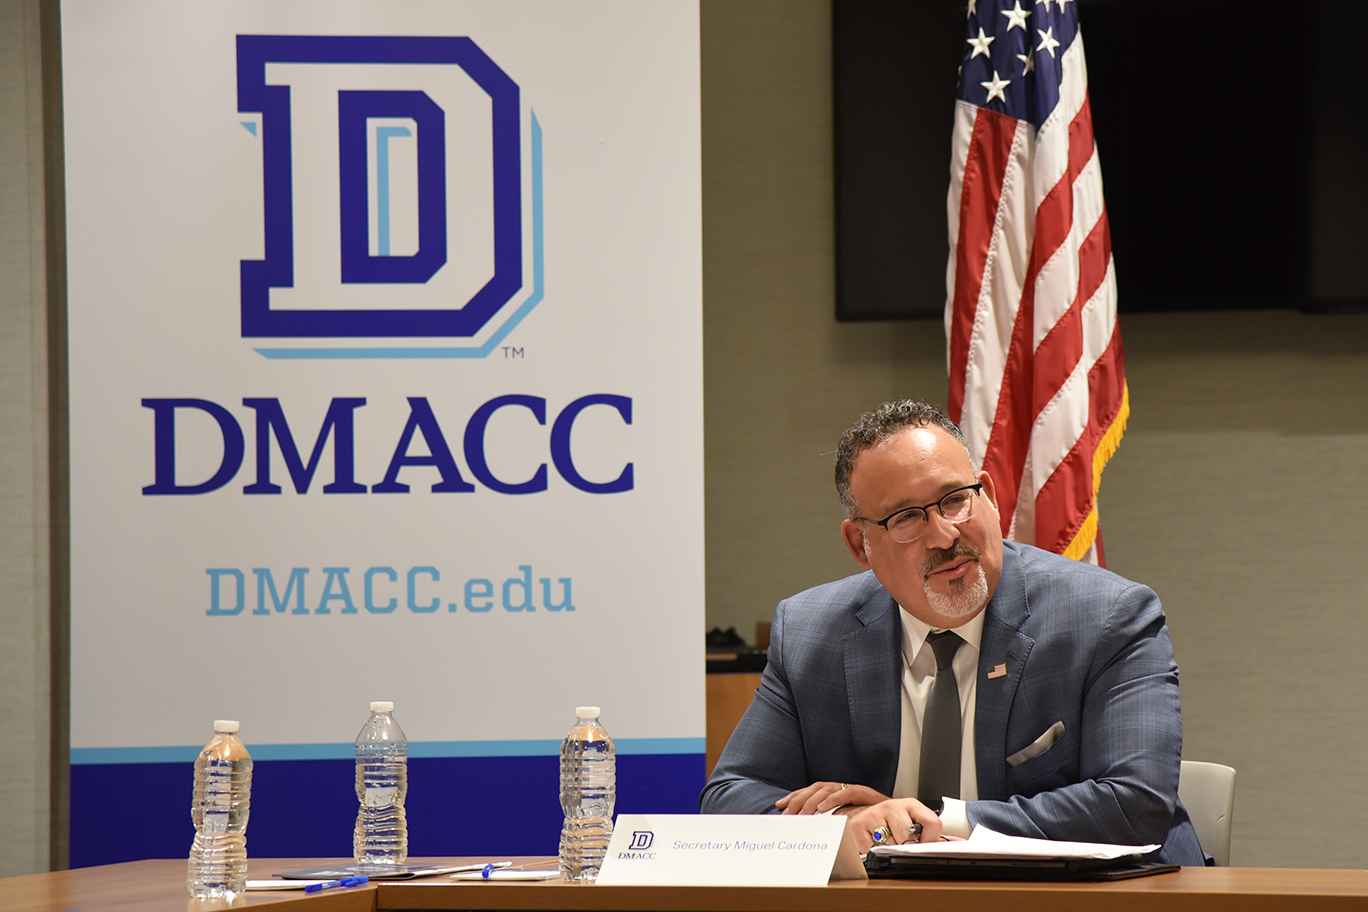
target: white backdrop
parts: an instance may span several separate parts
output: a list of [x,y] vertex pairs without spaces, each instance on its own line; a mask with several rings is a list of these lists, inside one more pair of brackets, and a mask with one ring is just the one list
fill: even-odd
[[[70,342],[72,601],[71,735],[73,768],[188,760],[216,718],[236,718],[257,760],[344,759],[373,699],[391,700],[419,758],[539,755],[553,751],[581,703],[599,704],[623,754],[704,753],[700,187],[697,6],[689,2],[78,3],[62,3]],[[418,212],[432,201],[434,173],[446,181],[435,208],[447,231],[440,267],[428,282],[347,282],[340,198],[362,193],[367,265],[433,251],[433,233]],[[343,92],[372,102],[363,145],[348,143],[338,101]],[[312,324],[252,323],[253,288],[273,315],[322,314]],[[422,92],[445,121],[385,109]],[[242,86],[287,106],[240,108]],[[490,310],[448,335],[442,316]],[[345,171],[347,150],[362,150],[365,175]],[[437,132],[441,159],[421,157]]]

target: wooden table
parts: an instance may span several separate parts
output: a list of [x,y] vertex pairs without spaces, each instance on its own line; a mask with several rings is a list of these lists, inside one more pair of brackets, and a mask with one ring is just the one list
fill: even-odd
[[[7,912],[177,912],[216,908],[321,912],[376,912],[380,910],[531,910],[671,912],[882,912],[886,910],[1016,912],[1249,912],[1368,910],[1368,871],[1338,869],[1193,868],[1120,883],[1092,884],[889,881],[850,882],[821,887],[603,887],[560,883],[460,883],[444,877],[413,881],[382,882],[306,896],[299,892],[252,892],[231,905],[193,904],[184,890],[185,860],[146,861],[0,879],[0,910]],[[262,880],[277,871],[348,862],[335,859],[252,859],[249,876]],[[414,863],[461,863],[460,859],[413,859]],[[519,863],[546,859],[512,859]]]
[[[156,859],[0,879],[0,909],[4,912],[165,912],[195,912],[199,910],[253,908],[296,910],[292,903],[307,902],[309,912],[373,912],[377,909],[375,888],[370,884],[348,889],[337,889],[307,895],[300,891],[255,891],[241,896],[230,906],[222,902],[190,900],[186,886],[187,861]],[[249,879],[266,879],[276,872],[338,863],[336,859],[249,859]]]

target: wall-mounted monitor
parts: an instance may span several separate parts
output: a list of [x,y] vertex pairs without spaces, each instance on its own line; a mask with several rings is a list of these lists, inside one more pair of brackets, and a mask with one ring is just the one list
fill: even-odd
[[[1360,90],[1344,6],[1323,0],[1294,4],[1269,0],[1242,0],[1237,9],[1219,0],[1070,0],[1077,1],[1122,312],[1286,308],[1320,311],[1368,309],[1368,121],[1355,113]],[[837,247],[837,318],[844,320],[942,317],[945,299],[951,125],[966,12],[962,0],[833,0],[833,22]]]

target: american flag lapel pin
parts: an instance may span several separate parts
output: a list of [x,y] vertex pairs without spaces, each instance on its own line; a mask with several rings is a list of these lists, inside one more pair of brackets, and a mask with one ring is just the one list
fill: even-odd
[[988,673],[987,677],[989,680],[998,678],[1005,677],[1007,673],[1005,663],[999,663]]

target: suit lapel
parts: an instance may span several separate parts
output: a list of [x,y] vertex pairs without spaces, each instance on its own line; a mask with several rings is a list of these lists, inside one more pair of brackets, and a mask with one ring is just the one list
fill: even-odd
[[856,617],[863,626],[847,635],[844,642],[845,673],[856,765],[864,776],[862,780],[885,794],[891,794],[895,780],[900,742],[901,718],[901,670],[900,625],[896,601],[880,586],[876,596],[856,611]]
[[998,587],[986,610],[979,662],[975,711],[975,742],[979,799],[1007,800],[1006,731],[1010,710],[1020,679],[1020,673],[1035,641],[1019,631],[1031,612],[1025,589],[1024,573],[1020,557],[1009,545],[1003,548],[1003,568]]

